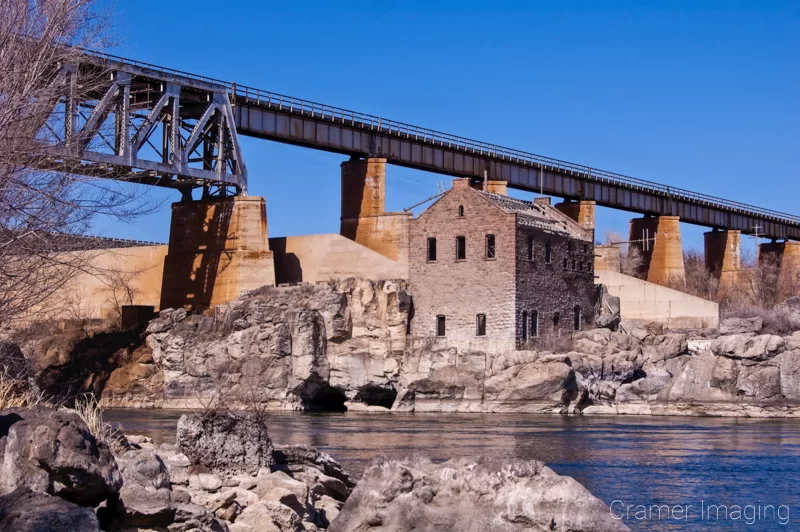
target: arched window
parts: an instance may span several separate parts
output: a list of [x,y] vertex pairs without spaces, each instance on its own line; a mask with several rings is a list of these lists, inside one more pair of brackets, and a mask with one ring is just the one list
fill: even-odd
[[528,315],[527,311],[523,311],[522,314],[522,327],[521,336],[523,341],[528,339],[527,338],[527,325]]
[[531,311],[531,317],[530,321],[531,323],[530,330],[530,334],[533,339],[539,336],[539,314],[537,310]]
[[577,330],[581,330],[582,326],[582,315],[581,308],[579,305],[575,305],[574,310],[574,329]]
[[477,314],[476,319],[476,336],[486,336],[486,314]]
[[458,208],[458,217],[464,217],[464,207],[463,205],[459,205]]
[[436,335],[440,337],[445,336],[446,332],[446,324],[444,315],[436,315]]

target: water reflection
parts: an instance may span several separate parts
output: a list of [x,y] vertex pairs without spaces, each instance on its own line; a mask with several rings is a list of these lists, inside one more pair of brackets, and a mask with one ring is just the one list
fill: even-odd
[[[728,504],[786,504],[791,508],[791,522],[785,527],[774,521],[760,521],[750,524],[740,520],[707,521],[696,518],[681,521],[625,520],[633,530],[800,530],[800,459],[800,422],[791,420],[622,417],[570,417],[523,415],[440,414],[276,413],[270,416],[269,434],[278,444],[309,444],[327,451],[357,476],[376,455],[398,457],[420,452],[437,460],[484,455],[502,458],[539,459],[560,473],[573,476],[608,504],[617,499],[628,504]],[[174,442],[176,421],[182,412],[163,410],[111,410],[106,417],[123,425],[128,432],[149,435],[159,442]]]

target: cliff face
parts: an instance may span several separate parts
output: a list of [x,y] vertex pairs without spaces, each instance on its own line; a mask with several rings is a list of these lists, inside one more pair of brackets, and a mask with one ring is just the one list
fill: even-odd
[[187,316],[183,310],[167,310],[148,325],[146,341],[151,357],[114,371],[103,393],[103,401],[110,406],[196,407],[214,398],[284,409],[343,408],[344,401],[365,394],[391,404],[406,341],[406,326],[411,303],[403,282],[377,281],[350,280],[286,288],[266,288],[216,311],[214,316]]
[[492,412],[800,416],[800,332],[788,337],[760,334],[761,323],[750,323],[705,338],[628,324],[628,333],[599,329],[575,333],[570,353],[514,351],[501,355],[456,351],[435,338],[415,338],[407,335],[407,322],[414,311],[403,281],[346,280],[333,283],[264,289],[218,310],[213,317],[187,315],[183,310],[165,311],[147,327],[146,345],[131,362],[111,373],[102,395],[105,406],[139,406],[192,408],[223,400],[246,408],[384,410],[427,412]]

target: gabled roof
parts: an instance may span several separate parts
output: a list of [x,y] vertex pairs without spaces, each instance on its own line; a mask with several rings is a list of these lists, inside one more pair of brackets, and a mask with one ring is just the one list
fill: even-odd
[[494,193],[477,190],[475,192],[481,195],[506,212],[517,214],[517,224],[533,227],[544,231],[571,237],[577,239],[591,241],[592,237],[591,232],[583,228],[575,221],[554,207],[547,205],[542,205]]

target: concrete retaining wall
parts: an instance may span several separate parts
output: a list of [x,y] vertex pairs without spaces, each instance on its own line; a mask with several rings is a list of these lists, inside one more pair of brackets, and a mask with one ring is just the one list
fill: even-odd
[[408,263],[394,261],[377,252],[338,234],[311,235],[275,238],[269,238],[269,244],[274,256],[277,283],[298,282],[316,282],[339,278],[356,277],[378,280],[385,279],[408,278]]
[[623,318],[663,323],[665,327],[672,329],[687,328],[716,328],[719,323],[719,309],[717,303],[699,298],[679,291],[616,272],[599,269],[596,273],[596,283],[606,285],[610,294],[621,298],[621,313]]

